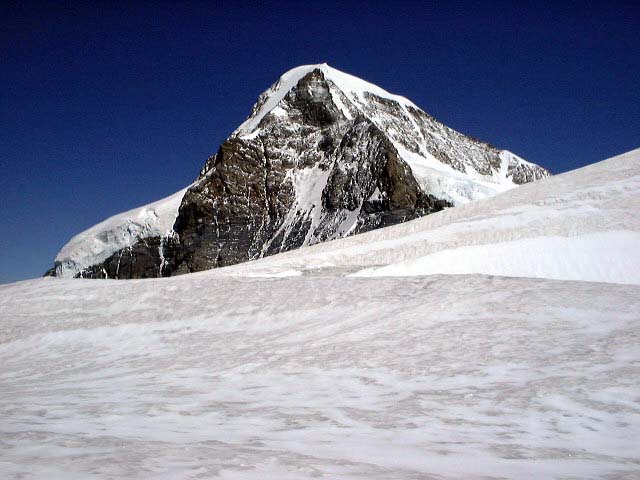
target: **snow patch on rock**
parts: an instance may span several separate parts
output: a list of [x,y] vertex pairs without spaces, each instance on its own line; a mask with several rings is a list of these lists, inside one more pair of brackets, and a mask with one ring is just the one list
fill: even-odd
[[56,275],[62,277],[72,277],[90,266],[100,263],[119,250],[130,247],[141,239],[157,236],[167,236],[172,230],[183,197],[188,187],[163,199],[113,216],[73,237],[61,250],[55,258]]

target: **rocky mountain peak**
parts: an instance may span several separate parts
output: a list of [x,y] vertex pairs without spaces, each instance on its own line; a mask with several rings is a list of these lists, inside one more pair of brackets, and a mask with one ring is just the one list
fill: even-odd
[[[101,233],[71,240],[83,248],[70,248],[56,259],[55,275],[130,278],[186,273],[233,264],[413,219],[449,207],[488,196],[548,175],[547,171],[503,150],[461,134],[437,121],[410,101],[322,63],[298,67],[287,72],[258,98],[248,119],[239,126],[205,164],[198,179],[170,207],[164,204],[163,228],[157,228],[160,216],[147,215],[142,226],[127,215],[100,227]],[[126,242],[110,242],[105,229],[118,239],[123,231],[131,232]]]

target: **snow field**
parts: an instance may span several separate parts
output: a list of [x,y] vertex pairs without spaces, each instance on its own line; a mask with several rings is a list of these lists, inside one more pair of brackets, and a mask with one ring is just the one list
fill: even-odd
[[640,434],[640,408],[638,404],[640,287],[592,283],[477,276],[354,278],[334,276],[258,279],[213,279],[193,274],[169,279],[134,281],[40,279],[0,287],[0,419],[0,472],[4,478],[257,478],[492,478],[632,478],[640,474],[640,456],[634,447]]

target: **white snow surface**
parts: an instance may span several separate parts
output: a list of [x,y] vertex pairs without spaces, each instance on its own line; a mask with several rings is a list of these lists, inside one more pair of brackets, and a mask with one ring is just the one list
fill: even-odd
[[101,263],[114,253],[120,250],[131,246],[141,239],[157,236],[166,236],[171,232],[183,197],[189,186],[163,199],[113,216],[73,237],[61,250],[56,257],[57,267],[57,275],[63,277],[72,277],[90,266]]
[[638,478],[640,474],[640,384],[640,286],[480,276],[351,278],[333,274],[284,278],[219,278],[200,274],[164,279],[118,281],[48,278],[0,286],[0,479],[213,479],[409,479]]
[[612,231],[580,235],[570,237],[546,236],[522,239],[492,244],[467,246],[441,251],[415,259],[374,269],[358,272],[355,276],[407,276],[439,274],[461,274],[478,273],[518,277],[551,278],[555,279],[635,284],[640,286],[640,264],[637,251],[640,244],[640,232],[622,231]]
[[[575,257],[606,267],[612,281],[621,279],[616,257],[600,258],[606,249],[623,251],[631,265],[637,265],[638,201],[640,190],[640,149],[588,167],[408,223],[232,267],[170,278],[142,280],[98,280],[46,278],[0,286],[0,479],[200,479],[473,479],[640,479],[640,285],[595,282],[590,267],[579,281],[480,275],[422,275],[428,255],[451,255],[446,261],[471,260],[479,253],[499,262],[522,254],[526,270],[529,252],[541,258],[542,276],[577,275]],[[375,265],[389,268],[401,266],[404,276],[349,277]],[[500,263],[493,274],[510,275],[514,262]],[[561,256],[568,257],[564,265],[554,265]],[[440,256],[430,263],[443,266]]]

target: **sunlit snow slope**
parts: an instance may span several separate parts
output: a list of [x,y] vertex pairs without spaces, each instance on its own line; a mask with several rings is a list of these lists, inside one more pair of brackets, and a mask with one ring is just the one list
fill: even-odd
[[361,276],[483,273],[494,275],[640,284],[640,170],[640,148],[625,154],[570,172],[531,183],[493,197],[450,209],[406,223],[319,245],[219,271],[220,275],[238,274],[245,275],[301,274],[315,269],[332,267],[354,271]]
[[[163,279],[135,280],[95,280],[46,278],[0,286],[0,478],[5,479],[312,479],[633,479],[640,478],[640,286],[626,284],[623,267],[609,274],[617,283],[608,283],[480,275],[350,276],[353,272],[382,273],[368,268],[401,268],[404,273],[430,273],[423,264],[430,253],[458,252],[476,246],[514,256],[541,252],[538,238],[553,252],[560,242],[609,243],[614,251],[638,230],[638,155],[637,151],[481,202],[394,227],[237,266]],[[627,251],[629,264],[637,265],[637,257]],[[564,270],[576,273],[573,259]],[[597,255],[587,261],[602,265]]]
[[637,478],[640,474],[640,387],[640,286],[476,276],[357,278],[327,276],[268,279],[211,278],[196,274],[165,279],[123,280],[40,279],[0,287],[0,479],[44,479],[125,478],[148,479],[306,479],[414,479]]

